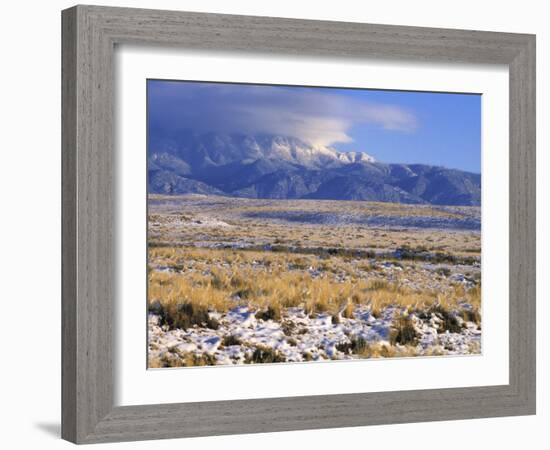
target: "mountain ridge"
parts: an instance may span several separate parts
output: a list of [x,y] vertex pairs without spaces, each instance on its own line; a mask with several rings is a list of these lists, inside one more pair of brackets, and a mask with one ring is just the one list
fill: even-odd
[[427,204],[477,206],[481,203],[481,175],[460,170],[422,164],[391,164],[378,162],[371,156],[363,152],[340,152],[330,147],[313,145],[292,137],[265,135],[246,135],[211,133],[202,134],[183,132],[177,135],[150,143],[148,161],[149,192],[169,194],[201,193],[205,194],[252,198],[356,200]]

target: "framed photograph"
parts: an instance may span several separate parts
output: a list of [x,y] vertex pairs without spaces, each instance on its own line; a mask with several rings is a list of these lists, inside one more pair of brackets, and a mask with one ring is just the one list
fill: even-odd
[[89,6],[76,6],[62,12],[63,199],[62,436],[71,442],[86,443],[294,430],[531,414],[535,414],[535,39],[532,35]]

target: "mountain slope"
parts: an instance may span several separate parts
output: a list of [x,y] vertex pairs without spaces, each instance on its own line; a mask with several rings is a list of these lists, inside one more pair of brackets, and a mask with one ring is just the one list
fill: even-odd
[[192,193],[210,195],[226,195],[223,191],[217,189],[205,183],[195,180],[183,177],[171,172],[164,170],[150,170],[148,174],[149,180],[149,192],[153,193],[170,194]]
[[296,138],[262,135],[256,136],[213,134],[200,134],[183,132],[167,139],[150,143],[148,163],[149,192],[175,194],[196,193],[256,198],[296,198],[381,201],[407,203],[426,203],[442,205],[479,205],[481,200],[481,175],[458,170],[418,164],[388,164],[376,162],[372,157],[362,152],[339,152],[333,148],[310,145]]

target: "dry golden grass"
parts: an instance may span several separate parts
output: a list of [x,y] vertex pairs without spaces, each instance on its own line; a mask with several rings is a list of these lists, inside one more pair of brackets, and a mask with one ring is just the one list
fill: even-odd
[[[327,262],[311,255],[223,250],[171,248],[166,247],[150,249],[150,263],[173,268],[177,271],[149,270],[149,302],[157,301],[166,306],[188,304],[221,312],[240,304],[249,305],[261,311],[270,308],[280,316],[280,308],[303,307],[310,314],[325,312],[335,315],[341,312],[345,318],[352,315],[354,305],[369,304],[375,316],[380,314],[382,309],[390,305],[401,307],[411,311],[429,309],[433,304],[448,310],[456,309],[459,302],[468,302],[477,311],[480,307],[480,287],[467,290],[461,286],[451,286],[446,290],[415,290],[406,286],[398,279],[391,281],[374,277],[353,276],[353,267],[340,258],[332,258]],[[314,278],[307,269],[321,267],[329,264],[332,270],[348,274],[343,279],[331,276],[331,272],[325,272]],[[288,270],[289,265],[296,270]]]

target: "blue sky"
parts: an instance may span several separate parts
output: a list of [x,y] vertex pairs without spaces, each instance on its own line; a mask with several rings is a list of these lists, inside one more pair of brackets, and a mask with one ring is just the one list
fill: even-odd
[[449,167],[479,173],[481,160],[481,95],[376,90],[321,88],[148,80],[148,102],[149,132],[152,137],[160,137],[182,131],[288,135],[319,145],[331,146],[341,151],[363,151],[375,157],[378,161],[393,163],[419,163]]

